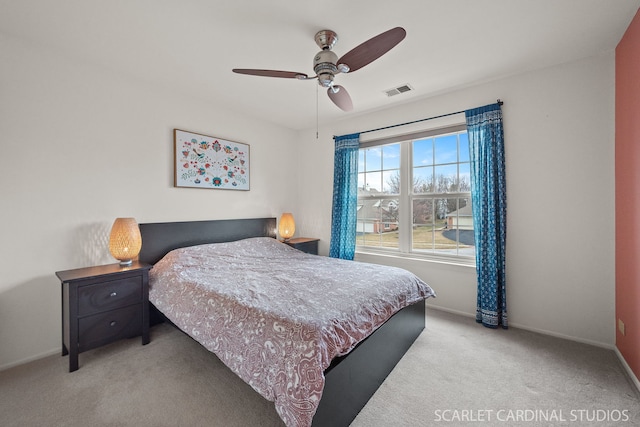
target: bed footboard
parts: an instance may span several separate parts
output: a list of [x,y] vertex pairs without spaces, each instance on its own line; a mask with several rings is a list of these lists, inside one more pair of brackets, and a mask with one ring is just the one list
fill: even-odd
[[405,308],[397,313],[346,356],[336,359],[325,372],[325,386],[319,406],[313,421],[313,427],[337,427],[349,425],[417,338],[425,327],[425,302],[421,301]]

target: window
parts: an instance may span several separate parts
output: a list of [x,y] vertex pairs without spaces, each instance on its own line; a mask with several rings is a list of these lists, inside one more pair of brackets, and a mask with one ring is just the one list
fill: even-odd
[[465,126],[461,125],[441,130],[425,132],[391,142],[387,140],[363,143],[359,151],[358,180],[358,216],[356,246],[357,250],[382,251],[428,257],[467,259],[474,259],[475,255],[473,222],[471,201],[469,144]]

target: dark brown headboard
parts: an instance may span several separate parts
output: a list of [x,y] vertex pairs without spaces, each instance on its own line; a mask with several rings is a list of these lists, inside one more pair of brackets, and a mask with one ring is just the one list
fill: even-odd
[[241,219],[175,222],[139,224],[142,237],[142,248],[138,259],[144,263],[154,264],[158,261],[167,253],[174,249],[202,244],[234,241],[252,237],[276,237],[276,218],[257,218],[253,219]]

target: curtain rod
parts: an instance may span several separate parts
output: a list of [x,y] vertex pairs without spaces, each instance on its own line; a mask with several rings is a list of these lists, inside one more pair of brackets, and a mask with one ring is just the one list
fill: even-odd
[[[435,119],[449,116],[463,113],[467,110],[462,110],[460,111],[454,112],[440,115],[427,118],[420,119],[404,123],[397,124],[384,127],[377,128],[359,132],[361,134],[372,132],[389,129],[402,126],[418,123],[423,121],[427,121]],[[505,103],[499,99],[497,99],[497,104],[501,106]],[[336,137],[334,134],[334,140]]]

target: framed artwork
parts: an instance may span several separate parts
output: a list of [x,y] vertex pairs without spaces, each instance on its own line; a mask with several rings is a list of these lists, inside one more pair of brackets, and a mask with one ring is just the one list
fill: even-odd
[[250,190],[250,180],[249,145],[181,130],[174,128],[175,170],[175,187],[188,187],[213,189]]

